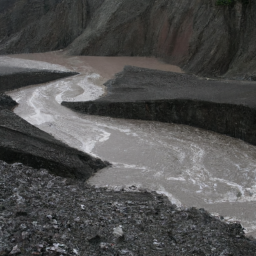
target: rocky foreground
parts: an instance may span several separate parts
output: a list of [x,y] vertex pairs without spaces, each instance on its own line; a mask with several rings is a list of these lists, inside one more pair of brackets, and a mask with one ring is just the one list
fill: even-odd
[[82,181],[54,176],[45,169],[36,170],[18,163],[10,165],[0,160],[0,174],[1,178],[0,187],[1,198],[0,205],[0,255],[71,255],[94,256],[105,255],[139,255],[152,256],[163,255],[167,256],[184,255],[216,255],[251,256],[256,255],[256,241],[245,237],[241,225],[237,223],[227,224],[220,218],[213,217],[203,209],[190,208],[186,209],[178,208],[170,203],[166,197],[155,193],[141,192],[132,192],[133,187],[128,191],[115,192],[91,187]]

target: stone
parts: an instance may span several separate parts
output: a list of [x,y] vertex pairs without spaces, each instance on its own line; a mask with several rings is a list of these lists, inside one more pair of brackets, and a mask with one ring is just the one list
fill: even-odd
[[16,255],[21,253],[20,249],[19,248],[17,244],[16,247],[15,245],[10,253],[10,255]]

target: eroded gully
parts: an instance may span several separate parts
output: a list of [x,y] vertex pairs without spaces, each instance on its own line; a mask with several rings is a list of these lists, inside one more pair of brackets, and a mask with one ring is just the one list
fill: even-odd
[[56,137],[71,146],[111,162],[113,166],[100,171],[88,181],[92,185],[114,189],[144,189],[157,191],[166,194],[172,202],[179,206],[204,208],[213,214],[226,216],[226,221],[240,221],[245,228],[248,235],[256,236],[256,147],[237,139],[196,128],[183,125],[169,124],[132,120],[116,119],[104,117],[83,115],[72,111],[60,105],[61,101],[82,101],[93,100],[104,94],[103,83],[112,77],[117,72],[121,71],[124,65],[131,65],[177,72],[181,72],[180,68],[162,63],[153,58],[105,57],[64,57],[59,53],[46,53],[42,54],[19,55],[8,57],[1,57],[0,62],[10,65],[64,70],[69,69],[80,73],[80,75],[37,86],[31,86],[7,93],[20,104],[15,110],[17,114],[32,124]]

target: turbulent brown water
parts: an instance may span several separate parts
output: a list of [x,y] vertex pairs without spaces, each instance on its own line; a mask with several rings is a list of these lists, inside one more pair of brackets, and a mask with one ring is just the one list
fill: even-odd
[[128,188],[132,186],[156,191],[166,194],[172,202],[180,206],[193,206],[206,209],[213,214],[227,216],[225,220],[240,221],[248,234],[256,236],[256,147],[248,144],[240,140],[211,132],[183,125],[168,124],[153,122],[117,119],[94,116],[88,116],[73,112],[60,105],[60,101],[83,101],[96,99],[104,93],[103,83],[110,78],[117,72],[121,71],[124,65],[130,65],[170,71],[181,72],[180,68],[160,62],[154,58],[106,57],[64,57],[59,53],[45,53],[41,54],[20,55],[0,58],[0,62],[9,65],[46,68],[78,71],[80,75],[42,85],[23,88],[9,93],[20,105],[14,111],[20,116],[34,125],[72,146],[110,162],[114,165],[100,171],[88,181],[91,185],[102,186],[107,186],[114,189]]

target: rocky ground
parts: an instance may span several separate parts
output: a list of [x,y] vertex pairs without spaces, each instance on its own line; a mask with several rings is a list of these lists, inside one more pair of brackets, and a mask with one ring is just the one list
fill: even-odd
[[91,255],[140,255],[151,256],[163,255],[167,256],[184,255],[237,255],[251,256],[256,255],[256,241],[245,237],[242,228],[239,223],[227,224],[220,218],[210,216],[205,210],[192,208],[178,208],[170,203],[166,197],[155,193],[141,192],[132,192],[136,188],[131,187],[129,191],[114,192],[91,187],[82,181],[54,176],[44,169],[36,170],[18,163],[10,165],[0,160],[0,255]]

